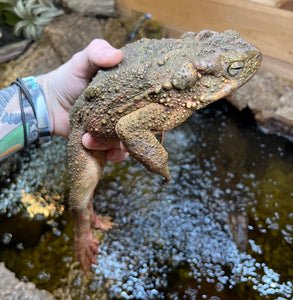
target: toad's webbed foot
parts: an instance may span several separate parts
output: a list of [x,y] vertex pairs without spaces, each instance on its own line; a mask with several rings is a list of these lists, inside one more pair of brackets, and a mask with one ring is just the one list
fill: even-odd
[[92,227],[98,229],[107,230],[105,231],[112,229],[115,225],[115,223],[111,222],[111,220],[112,218],[108,216],[104,217],[93,214],[92,216],[91,223]]
[[98,245],[99,245],[99,241],[98,240],[94,238],[93,232],[90,229],[89,231],[83,232],[75,232],[74,249],[75,256],[75,260],[79,261],[84,272],[87,277],[88,277],[91,267],[92,264],[98,264],[94,255],[99,254]]
[[91,268],[91,264],[97,264],[96,260],[95,255],[100,253],[98,249],[99,242],[94,236],[91,227],[104,230],[108,230],[112,228],[115,224],[110,221],[112,217],[105,217],[99,216],[93,213],[92,202],[90,201],[87,208],[81,212],[75,213],[77,224],[76,222],[75,229],[74,250],[75,256],[75,260],[79,261],[84,272],[87,277]]
[[75,219],[75,234],[74,247],[75,259],[80,262],[82,268],[84,272],[87,277],[91,268],[91,264],[97,264],[96,260],[95,255],[100,253],[98,249],[99,241],[95,239],[93,233],[91,229],[94,228],[98,229],[107,230],[111,229],[115,224],[111,221],[111,217],[105,217],[99,216],[94,213],[92,204],[92,200],[90,200],[86,209],[73,209],[72,212]]

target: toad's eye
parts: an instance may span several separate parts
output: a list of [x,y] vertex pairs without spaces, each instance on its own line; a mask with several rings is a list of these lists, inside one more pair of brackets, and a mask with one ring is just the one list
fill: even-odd
[[228,66],[227,70],[228,74],[232,77],[234,77],[238,76],[241,72],[244,66],[244,62],[242,61],[237,61],[232,63]]

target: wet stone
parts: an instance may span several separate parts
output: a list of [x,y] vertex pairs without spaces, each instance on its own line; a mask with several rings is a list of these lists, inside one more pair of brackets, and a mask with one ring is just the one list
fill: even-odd
[[28,283],[20,282],[15,276],[12,272],[5,268],[4,264],[0,262],[0,299],[11,300],[17,299],[22,300],[54,300],[55,298],[49,292],[42,290],[37,289],[33,283]]

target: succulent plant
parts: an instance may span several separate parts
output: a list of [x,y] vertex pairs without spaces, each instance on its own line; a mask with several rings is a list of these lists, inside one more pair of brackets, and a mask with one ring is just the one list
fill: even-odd
[[44,27],[52,21],[56,17],[63,14],[63,10],[57,9],[51,1],[52,0],[0,0],[0,3],[8,4],[6,9],[14,13],[20,20],[15,24],[14,29],[16,35],[20,35],[23,31],[24,36],[28,39],[37,40],[41,35]]

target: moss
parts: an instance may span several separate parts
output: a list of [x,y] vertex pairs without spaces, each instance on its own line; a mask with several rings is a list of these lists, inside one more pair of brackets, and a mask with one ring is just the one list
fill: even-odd
[[[106,40],[116,48],[120,48],[129,42],[129,38],[131,34],[136,28],[139,23],[144,17],[144,15],[136,13],[134,13],[130,16],[126,17],[122,16],[117,18],[110,18],[106,24],[104,34],[104,39]],[[156,38],[158,39],[163,37],[167,37],[167,34],[161,23],[153,19],[149,19],[142,23],[141,27],[140,27],[132,41],[138,40],[144,37],[149,38]]]

